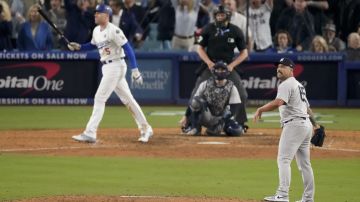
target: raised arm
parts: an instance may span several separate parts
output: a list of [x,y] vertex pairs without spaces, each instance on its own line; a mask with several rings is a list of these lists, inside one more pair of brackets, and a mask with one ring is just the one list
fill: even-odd
[[306,1],[306,6],[314,7],[318,8],[322,10],[327,10],[329,9],[329,5],[327,1],[321,0],[323,1]]

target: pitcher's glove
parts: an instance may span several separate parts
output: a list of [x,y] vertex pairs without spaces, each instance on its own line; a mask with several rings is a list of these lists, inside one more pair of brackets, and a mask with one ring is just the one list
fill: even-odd
[[325,128],[324,127],[320,125],[320,128],[315,129],[314,134],[311,140],[311,143],[316,146],[321,147],[323,146],[323,143],[326,136],[325,132]]

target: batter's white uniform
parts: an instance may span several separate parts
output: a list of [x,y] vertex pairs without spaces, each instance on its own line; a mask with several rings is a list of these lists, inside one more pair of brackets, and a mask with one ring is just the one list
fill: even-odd
[[304,185],[304,192],[302,197],[302,201],[309,202],[314,202],[314,179],[313,172],[310,161],[310,141],[312,133],[312,125],[308,117],[309,117],[307,111],[309,104],[306,95],[305,89],[302,84],[297,81],[294,77],[290,77],[281,83],[278,88],[277,99],[283,100],[286,104],[279,107],[282,127],[283,128],[279,144],[278,155],[279,181],[279,187],[277,191],[277,195],[288,196],[291,178],[291,172],[290,165],[293,158],[296,157],[297,164],[301,172]]
[[95,96],[94,103],[93,112],[84,132],[85,135],[96,138],[98,126],[103,116],[105,108],[105,104],[112,92],[116,93],[123,103],[130,111],[134,118],[141,133],[144,133],[147,129],[151,128],[146,119],[140,107],[132,95],[125,77],[127,69],[127,66],[124,60],[125,55],[122,46],[127,43],[127,40],[121,29],[109,22],[104,30],[100,30],[100,26],[94,27],[92,39],[90,43],[97,46],[103,64],[102,71],[103,76]]

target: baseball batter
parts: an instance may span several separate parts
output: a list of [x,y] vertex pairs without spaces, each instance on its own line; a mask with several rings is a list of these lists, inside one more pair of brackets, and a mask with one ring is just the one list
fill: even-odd
[[90,43],[82,44],[72,42],[67,46],[71,50],[90,50],[98,48],[101,59],[103,76],[95,96],[93,111],[85,130],[82,134],[71,137],[75,140],[82,142],[87,142],[96,143],[97,129],[104,113],[105,107],[105,103],[114,90],[117,95],[130,111],[134,118],[140,131],[141,136],[138,140],[142,142],[148,142],[149,138],[153,135],[153,131],[151,127],[148,123],[140,107],[132,95],[125,77],[127,69],[127,66],[124,60],[125,53],[129,60],[132,70],[132,81],[142,85],[143,79],[138,69],[134,53],[131,47],[123,33],[118,27],[109,22],[109,18],[112,13],[112,9],[108,6],[100,3],[96,8],[95,21],[98,25],[93,31],[93,36]]
[[314,120],[306,95],[305,89],[302,84],[297,81],[293,75],[293,69],[295,65],[292,60],[285,58],[281,58],[277,64],[277,76],[282,82],[278,87],[278,91],[276,99],[265,105],[257,109],[253,119],[256,122],[260,119],[263,112],[270,111],[279,108],[281,120],[282,131],[279,143],[277,162],[279,171],[279,186],[275,195],[263,198],[267,201],[274,201],[289,202],[289,189],[291,177],[291,173],[290,164],[295,156],[298,167],[301,172],[304,186],[304,191],[301,202],[314,202],[314,179],[313,172],[310,161],[310,142],[313,127],[320,127]]

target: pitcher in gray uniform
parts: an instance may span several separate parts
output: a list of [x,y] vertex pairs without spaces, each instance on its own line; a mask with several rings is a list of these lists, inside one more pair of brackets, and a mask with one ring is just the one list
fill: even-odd
[[279,143],[277,162],[279,171],[279,186],[275,195],[263,198],[265,201],[288,202],[289,200],[289,189],[291,177],[291,173],[290,164],[295,156],[298,167],[301,172],[304,186],[304,190],[302,198],[299,202],[314,202],[314,179],[313,172],[310,161],[310,141],[313,131],[313,127],[318,128],[319,126],[315,121],[306,96],[306,91],[302,84],[297,81],[293,75],[293,69],[295,65],[293,61],[287,58],[281,58],[279,62],[275,63],[277,70],[277,77],[282,81],[278,88],[276,99],[263,106],[258,108],[254,116],[254,121],[256,122],[260,119],[263,112],[271,111],[279,107],[282,131]]

